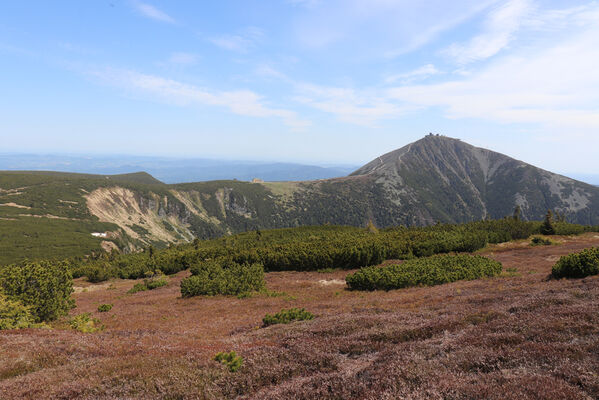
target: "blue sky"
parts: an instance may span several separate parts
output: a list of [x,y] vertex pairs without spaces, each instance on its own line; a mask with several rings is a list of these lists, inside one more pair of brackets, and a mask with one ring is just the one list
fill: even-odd
[[435,131],[559,172],[599,173],[599,5],[596,1],[474,0],[394,0],[164,1],[155,0],[23,1],[2,2],[0,9],[0,120],[1,151],[58,153],[101,153],[360,164]]

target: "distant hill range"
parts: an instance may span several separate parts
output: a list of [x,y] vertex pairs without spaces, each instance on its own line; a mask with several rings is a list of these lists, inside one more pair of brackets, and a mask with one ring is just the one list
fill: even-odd
[[132,250],[152,244],[157,246],[249,230],[306,225],[335,224],[365,226],[370,220],[377,226],[434,224],[438,221],[455,223],[511,215],[516,206],[520,206],[523,219],[540,220],[549,208],[564,215],[569,222],[599,225],[599,188],[543,170],[501,154],[472,146],[459,140],[431,134],[418,141],[379,157],[345,177],[297,182],[250,182],[226,180],[166,185],[146,173],[115,175],[92,175],[52,172],[0,172],[0,262],[29,257],[80,255],[102,248]]
[[296,163],[269,162],[205,159],[186,159],[162,157],[136,156],[101,156],[18,154],[0,154],[0,170],[36,170],[70,172],[105,175],[110,174],[123,174],[135,171],[145,171],[164,183],[170,183],[193,182],[215,180],[234,180],[250,181],[256,178],[266,181],[297,181],[323,179],[344,176],[356,169],[356,165],[333,165],[321,166]]

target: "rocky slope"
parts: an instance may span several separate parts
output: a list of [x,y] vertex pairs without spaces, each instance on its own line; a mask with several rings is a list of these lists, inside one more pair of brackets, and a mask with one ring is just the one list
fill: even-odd
[[539,219],[550,209],[565,215],[569,221],[584,224],[599,224],[599,192],[596,187],[556,174],[546,171],[496,152],[472,146],[459,140],[441,136],[430,135],[414,143],[379,157],[353,173],[353,177],[363,176],[372,178],[378,184],[383,186],[386,197],[395,203],[399,209],[411,206],[418,209],[414,223],[430,223],[437,220],[455,222],[486,218],[499,218],[511,214],[517,204],[521,207],[524,219]]

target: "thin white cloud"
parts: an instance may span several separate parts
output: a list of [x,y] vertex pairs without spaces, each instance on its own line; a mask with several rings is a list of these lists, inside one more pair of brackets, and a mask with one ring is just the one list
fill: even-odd
[[404,73],[387,76],[385,79],[385,83],[391,83],[400,82],[403,84],[407,84],[419,79],[424,79],[434,75],[437,75],[441,73],[433,64],[426,64],[414,70]]
[[[394,58],[414,51],[428,44],[434,40],[441,34],[463,23],[499,1],[499,0],[482,0],[474,2],[464,2],[460,5],[446,2],[446,5],[437,8],[450,6],[458,9],[462,12],[456,13],[448,13],[444,15],[440,12],[440,18],[431,18],[431,23],[423,23],[422,26],[414,26],[408,39],[400,46],[387,51],[384,55],[388,58]],[[424,7],[424,14],[427,10],[427,4],[421,2],[420,7]],[[432,8],[436,6],[429,6]],[[417,8],[417,6],[412,7]]]
[[210,38],[209,41],[215,45],[226,50],[242,53],[248,53],[264,36],[264,32],[262,29],[255,27],[249,27],[239,34],[225,35]]
[[327,113],[333,114],[341,121],[358,125],[375,127],[380,120],[385,119],[396,118],[405,114],[409,106],[401,107],[373,93],[346,88],[327,87],[309,84],[296,84],[296,90],[299,94],[293,98],[295,101]]
[[299,43],[307,48],[322,49],[349,42],[362,52],[366,51],[377,57],[394,58],[415,50],[431,42],[442,33],[466,21],[501,0],[455,0],[451,2],[444,0],[410,1],[404,0],[328,0],[308,8],[297,15],[292,26]]
[[169,23],[176,23],[175,19],[166,13],[158,9],[154,6],[149,4],[138,1],[134,1],[133,5],[139,14],[143,16],[157,21]]
[[[387,95],[395,101],[425,108],[434,107],[442,107],[449,118],[477,118],[506,123],[530,123],[539,124],[550,129],[557,128],[588,129],[589,134],[594,134],[599,126],[599,53],[589,50],[599,48],[599,28],[592,23],[587,28],[576,33],[568,32],[567,39],[534,51],[530,49],[525,53],[506,57],[471,75],[466,79],[431,85],[415,85],[390,89]],[[577,27],[580,21],[575,20],[570,23]]]
[[291,79],[287,75],[280,71],[274,68],[267,64],[263,64],[256,67],[254,71],[256,75],[267,78],[277,79],[278,80],[287,82],[291,82]]
[[455,59],[458,63],[462,65],[492,57],[508,46],[514,38],[516,33],[521,27],[526,18],[531,14],[534,9],[533,1],[527,0],[511,0],[491,10],[484,23],[483,32],[473,38],[466,44],[453,44],[443,52]]
[[284,123],[293,128],[300,129],[308,125],[309,121],[301,120],[294,111],[266,106],[261,96],[249,90],[223,91],[215,91],[201,88],[174,80],[153,75],[140,73],[135,71],[118,69],[105,68],[88,71],[88,75],[99,79],[104,83],[137,93],[141,93],[166,102],[182,106],[199,105],[215,106],[227,108],[234,114],[253,117],[274,117],[282,119]]
[[[438,73],[437,67],[428,64],[415,70],[390,77],[389,81],[404,84],[393,88],[356,89],[340,87],[332,88],[306,84],[296,84],[297,100],[303,104],[329,113],[346,122],[371,126],[385,119],[395,118],[417,110],[440,109],[449,119],[470,118],[502,123],[529,124],[555,135],[557,131],[577,132],[588,137],[596,134],[599,124],[599,54],[592,50],[599,48],[599,3],[592,3],[588,6],[562,10],[536,11],[527,15],[521,23],[535,40],[528,39],[525,44],[493,58],[481,68],[460,69],[449,75],[452,79],[442,83],[426,84],[416,84],[410,79]],[[506,21],[506,14],[513,16],[519,12],[495,9],[495,21]],[[552,29],[552,24],[559,26],[559,30]]]

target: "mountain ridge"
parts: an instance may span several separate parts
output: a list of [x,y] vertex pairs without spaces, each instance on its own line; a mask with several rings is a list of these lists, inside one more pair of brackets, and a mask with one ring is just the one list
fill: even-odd
[[[440,222],[457,223],[511,215],[516,206],[520,206],[522,219],[539,221],[549,208],[563,215],[568,221],[588,225],[599,225],[599,188],[542,169],[493,151],[473,146],[458,139],[429,135],[424,138],[378,157],[347,176],[313,181],[257,182],[226,180],[173,184],[164,184],[145,172],[115,176],[46,172],[0,172],[0,227],[3,233],[0,249],[8,259],[31,257],[46,250],[59,254],[75,255],[115,248],[130,251],[151,245],[159,246],[190,241],[196,238],[209,238],[250,230],[326,224],[364,226],[371,220],[377,227],[424,225]],[[90,235],[105,232],[100,238]]]

